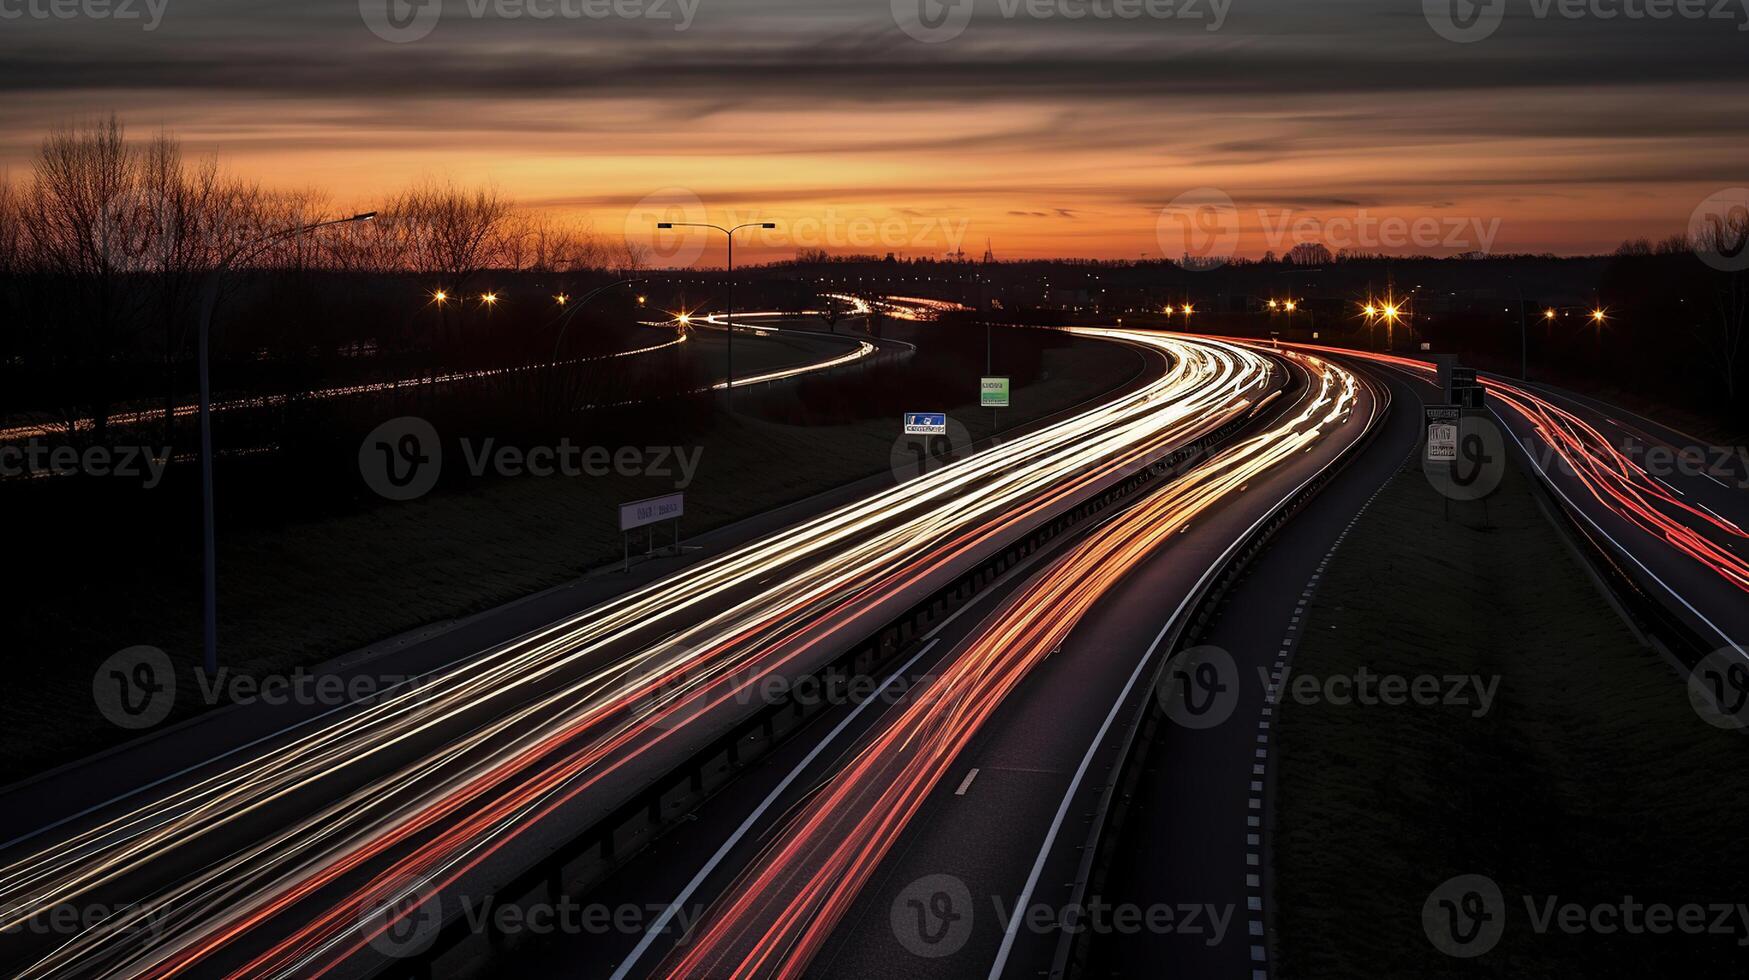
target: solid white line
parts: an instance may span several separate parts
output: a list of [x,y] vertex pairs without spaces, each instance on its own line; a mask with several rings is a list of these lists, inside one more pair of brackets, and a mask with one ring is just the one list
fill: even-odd
[[968,773],[954,794],[957,796],[964,796],[974,781],[980,770],[977,768],[973,768]]
[[1729,636],[1647,566],[1629,549],[1624,546],[1571,498],[1553,479],[1497,409],[1493,409],[1493,414],[1526,455],[1546,485],[1561,497],[1571,511],[1580,515],[1624,555],[1722,639],[1727,646],[1733,647],[1748,657],[1743,646]]
[[893,672],[873,695],[861,702],[820,741],[807,754],[745,819],[696,874],[675,899],[652,924],[633,951],[612,975],[612,980],[624,980],[632,968],[706,879],[764,815],[830,744],[914,664],[940,641],[933,638],[907,661]]
[[[1072,802],[1108,731],[1143,671],[1153,659],[1158,648],[1192,601],[1231,556],[1246,541],[1284,504],[1341,459],[1353,445],[1352,441],[1347,448],[1322,466],[1303,482],[1286,493],[1223,551],[1202,575],[1162,627],[1129,677],[1084,755],[1054,816],[1021,893],[1012,907],[1017,909],[1027,908]],[[1023,916],[1011,916],[995,961],[987,975],[988,980],[999,980],[1016,941]],[[1361,430],[1363,434],[1376,424],[1379,417],[1376,406],[1372,416]],[[1256,757],[1264,759],[1267,750],[1259,749]]]

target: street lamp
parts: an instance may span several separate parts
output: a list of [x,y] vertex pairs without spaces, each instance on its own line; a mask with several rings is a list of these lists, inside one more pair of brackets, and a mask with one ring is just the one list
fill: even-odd
[[728,242],[727,265],[728,285],[727,322],[727,376],[725,389],[732,398],[733,382],[732,342],[734,329],[733,318],[734,307],[733,298],[733,259],[734,233],[748,228],[775,229],[776,223],[767,222],[747,223],[728,228],[707,223],[661,222],[656,226],[660,231],[683,227],[709,229],[724,232]]
[[[648,280],[639,278],[616,281],[597,288],[569,307],[564,315],[559,334],[556,339],[551,362],[556,366],[563,339],[573,317],[593,299],[608,290],[621,286],[644,282]],[[560,306],[566,306],[568,297],[561,293],[558,299]],[[646,298],[640,295],[638,299],[641,306]]]
[[211,425],[210,370],[210,343],[211,323],[221,277],[235,265],[250,260],[279,242],[326,227],[373,220],[378,212],[373,211],[281,230],[235,248],[207,273],[202,286],[198,339],[199,404],[198,414],[201,446],[203,532],[203,643],[204,665],[209,676],[217,672],[216,578],[216,546]]

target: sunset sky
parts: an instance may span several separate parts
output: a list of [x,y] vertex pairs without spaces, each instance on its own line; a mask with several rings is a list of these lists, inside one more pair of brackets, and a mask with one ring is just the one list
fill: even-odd
[[[1567,19],[1538,0],[1512,0],[1492,36],[1467,44],[1442,38],[1425,12],[1446,1],[1197,0],[1175,18],[1030,18],[1023,0],[980,0],[962,33],[927,44],[899,27],[920,0],[617,0],[642,18],[573,17],[585,0],[452,0],[434,23],[405,7],[418,40],[392,44],[371,31],[388,1],[124,0],[138,20],[38,17],[53,0],[0,0],[0,165],[20,177],[50,127],[116,111],[137,137],[167,127],[196,152],[216,151],[228,169],[274,187],[322,187],[339,206],[364,205],[422,176],[492,183],[522,203],[586,215],[600,232],[648,243],[657,212],[683,220],[776,220],[751,257],[784,259],[799,247],[926,256],[993,245],[998,256],[1175,257],[1176,242],[1159,234],[1161,210],[1194,189],[1209,188],[1235,203],[1242,255],[1292,247],[1296,227],[1333,244],[1395,252],[1611,250],[1625,236],[1677,233],[1706,196],[1748,182],[1749,11],[1726,9],[1733,19]],[[1416,219],[1417,238],[1400,243],[1365,228],[1386,218]]]

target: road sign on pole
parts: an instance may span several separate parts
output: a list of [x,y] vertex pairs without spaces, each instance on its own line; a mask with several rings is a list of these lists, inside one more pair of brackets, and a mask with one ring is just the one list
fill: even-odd
[[982,377],[980,383],[980,403],[982,408],[1003,408],[1010,407],[1011,397],[1010,377]]
[[943,413],[905,413],[904,418],[904,435],[947,435],[947,415]]
[[[629,572],[629,534],[633,530],[665,522],[673,522],[673,544],[676,555],[681,554],[679,522],[684,515],[684,493],[676,493],[622,504],[619,513],[624,551],[624,570]],[[649,551],[653,553],[654,530],[649,533]]]
[[1427,431],[1426,458],[1428,462],[1440,462],[1455,463],[1458,458],[1459,423],[1462,412],[1461,407],[1456,405],[1425,406],[1424,415]]

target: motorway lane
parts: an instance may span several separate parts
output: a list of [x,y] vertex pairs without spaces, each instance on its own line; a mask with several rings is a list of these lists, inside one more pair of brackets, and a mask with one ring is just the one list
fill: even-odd
[[[990,733],[970,739],[950,778],[932,779],[916,822],[902,833],[905,840],[945,841],[938,861],[924,861],[926,866],[955,868],[969,875],[968,886],[1011,901],[1025,883],[1033,854],[1076,767],[1073,759],[1085,751],[1126,677],[1139,671],[1160,619],[1170,614],[1159,596],[1186,593],[1206,568],[1290,486],[1328,460],[1342,440],[1329,439],[1283,448],[1289,456],[1279,469],[1215,491],[1217,497],[1237,489],[1228,502],[1197,514],[1185,529],[1168,520],[1157,528],[1169,542],[1159,555],[1144,561],[1140,575],[1117,584],[1128,603],[1110,602],[1143,613],[1118,625],[1130,635],[1107,635],[1109,617],[1098,613],[1064,640],[1062,652],[1050,656],[1051,637],[1036,638],[1038,661],[1009,698],[994,697]],[[916,862],[922,852],[908,842],[892,851],[812,967],[822,975],[885,975],[894,971],[955,976],[976,972],[979,957],[987,968],[1002,940],[1002,930],[987,910],[980,915],[977,938],[956,956],[925,961],[897,949],[885,909],[891,904],[883,892],[906,875],[889,869]],[[849,818],[890,813],[889,808],[844,800],[817,801],[783,798],[712,874],[689,902],[718,897],[727,889],[766,895],[759,883],[736,885],[734,869],[747,865],[771,832],[775,814],[789,814],[797,802]],[[702,855],[707,843],[736,821],[718,811],[708,831],[703,828],[621,878],[610,904],[632,895],[645,904],[651,891],[638,887],[645,881],[673,882]],[[1163,490],[1089,536],[1128,542],[1145,537],[1123,522],[1140,512],[1145,520],[1156,517],[1149,507],[1176,506],[1197,493],[1198,477],[1175,482],[1177,498]],[[681,975],[728,975],[729,967],[721,963],[670,962],[663,968]],[[1050,943],[1023,939],[1015,955],[1028,963],[1049,959]],[[642,976],[670,944],[664,935],[628,973]],[[1074,857],[1076,829],[1058,838],[1051,854],[1053,864],[1064,849]],[[814,788],[839,759],[828,755],[822,770],[799,783]],[[1201,470],[1203,486],[1215,485],[1231,470]],[[990,861],[978,875],[949,859]],[[571,948],[573,962],[587,955],[581,948],[601,949],[599,939]],[[889,779],[879,770],[868,784],[878,792]],[[991,811],[992,800],[1013,796],[1013,806]],[[1039,597],[1028,594],[1008,609],[1038,604]],[[1080,794],[1094,793],[1098,778],[1080,783]],[[1001,829],[1014,836],[994,847],[991,838]],[[908,715],[913,709],[902,704],[884,715]],[[725,948],[739,956],[740,940],[731,937]],[[956,652],[954,662],[936,665],[951,672],[964,657]],[[1343,433],[1360,429],[1347,412]],[[985,703],[986,697],[974,694],[960,705]],[[885,722],[879,737],[886,738],[896,722]],[[833,880],[832,871],[820,872],[804,859],[802,865]],[[706,937],[681,954],[715,942]],[[1095,569],[1107,558],[1103,551],[1092,558]],[[1128,704],[1148,692],[1131,690]],[[968,643],[948,637],[942,647]],[[1139,544],[1144,554],[1154,549],[1151,541]],[[971,644],[989,642],[980,632]],[[977,801],[956,809],[954,801]]]
[[[1749,460],[1746,447],[1718,446],[1622,408],[1538,382],[1520,386],[1568,410],[1610,437],[1611,444],[1643,466],[1657,470],[1659,479],[1686,498],[1743,527],[1749,527]],[[1678,454],[1689,454],[1690,462],[1677,462]]]
[[[729,725],[741,711],[711,687],[737,671],[806,670],[977,560],[1130,467],[1219,423],[1215,404],[1247,405],[1264,379],[1232,348],[1094,332],[1173,349],[1179,359],[1165,382],[1054,427],[791,531],[766,555],[755,548],[703,563],[674,584],[646,589],[502,649],[400,695],[298,733],[296,742],[180,780],[99,827],[96,819],[11,850],[2,884],[11,922],[32,917],[56,903],[101,901],[128,908],[36,964],[30,975],[77,974],[126,962],[160,976],[255,954],[276,933],[263,926],[283,916],[297,944],[276,943],[247,973],[300,975],[360,952],[365,937],[355,936],[360,902],[403,880],[488,891],[493,868],[515,867],[588,823]],[[143,949],[133,929],[148,916],[168,940]],[[708,701],[710,709],[673,725],[675,704]]]
[[1298,642],[1298,620],[1327,562],[1340,559],[1337,542],[1375,494],[1398,472],[1419,444],[1422,399],[1415,386],[1392,372],[1375,369],[1378,381],[1392,390],[1392,411],[1376,439],[1276,535],[1229,592],[1197,643],[1220,647],[1234,658],[1239,695],[1223,723],[1197,728],[1165,723],[1150,747],[1113,851],[1123,857],[1107,868],[1103,899],[1139,907],[1208,907],[1231,911],[1231,923],[1219,942],[1206,932],[1148,930],[1100,935],[1091,944],[1088,975],[1102,977],[1245,977],[1268,966],[1268,936],[1252,934],[1252,922],[1267,924],[1272,901],[1267,842],[1271,829],[1273,767],[1257,757],[1258,737],[1273,730],[1261,674]]
[[[1569,412],[1570,396],[1549,396],[1508,378],[1484,375],[1489,410],[1504,432],[1507,451],[1522,454],[1584,531],[1621,559],[1619,564],[1652,597],[1662,602],[1709,647],[1736,648],[1740,656],[1749,646],[1749,528],[1728,516],[1742,511],[1741,493],[1701,475],[1648,471],[1646,456],[1625,454],[1621,447],[1649,433],[1643,423],[1623,421],[1622,415],[1592,408]],[[1353,352],[1353,356],[1400,370],[1425,390],[1434,391],[1432,364],[1408,358]],[[1296,345],[1308,350],[1331,351],[1327,348]]]
[[[1129,571],[1064,638],[1061,647],[1007,700],[930,799],[925,810],[809,972],[810,976],[1031,978],[1050,968],[1061,934],[1038,924],[1062,921],[1089,827],[1087,820],[1112,773],[1123,731],[1141,698],[1153,697],[1147,667],[1163,655],[1156,647],[1212,567],[1276,505],[1347,451],[1384,408],[1372,391],[1362,388],[1355,407],[1340,426],[1197,518],[1156,553]],[[942,926],[909,903],[932,900],[935,874],[963,881],[971,897],[970,930],[961,949],[948,955],[930,945],[925,930]],[[1226,922],[1227,940],[1240,925],[1234,919]],[[978,772],[962,794],[958,791],[974,768]],[[1046,836],[1056,820],[1061,822],[1054,840]],[[1032,885],[1024,905],[1018,899]]]

